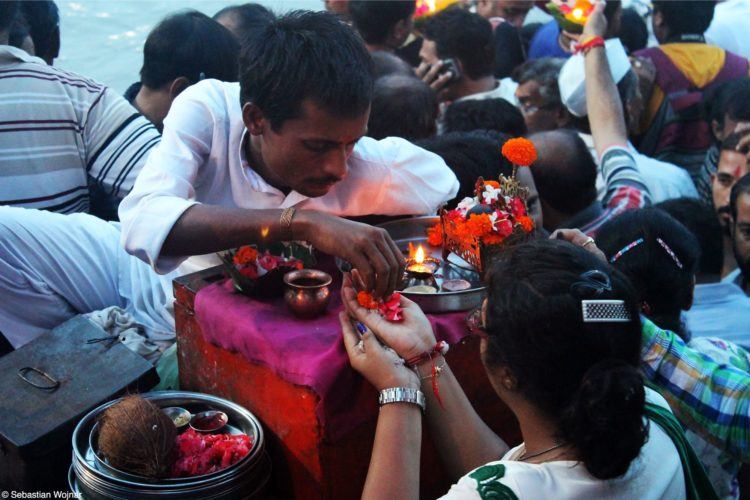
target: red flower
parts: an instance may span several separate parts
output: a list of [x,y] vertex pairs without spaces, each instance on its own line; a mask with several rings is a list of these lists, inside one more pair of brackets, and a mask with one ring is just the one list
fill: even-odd
[[366,291],[361,291],[357,293],[357,298],[359,305],[367,309],[378,309],[378,303],[373,297],[371,293]]
[[258,258],[258,264],[267,271],[271,271],[280,266],[287,266],[299,269],[303,269],[303,264],[300,260],[293,258],[287,259],[283,257],[273,255],[267,252],[265,254]]
[[527,139],[520,137],[522,138],[514,138],[505,142],[502,147],[502,154],[512,163],[519,166],[530,166],[537,158],[537,152],[532,142]]
[[206,474],[218,471],[235,464],[249,453],[252,446],[252,441],[250,437],[244,434],[236,435],[223,434],[213,435],[200,434],[191,428],[176,437],[177,458],[172,468],[171,477],[187,477]]
[[400,305],[400,293],[394,292],[389,298],[381,302],[378,307],[380,314],[390,321],[399,321],[403,319],[403,311]]
[[504,220],[501,220],[496,223],[495,227],[499,235],[506,237],[513,233],[513,225],[511,221],[507,219]]
[[250,246],[241,246],[236,252],[233,257],[233,261],[235,265],[242,266],[255,261],[258,256],[258,251],[254,248]]
[[511,211],[514,217],[518,218],[519,217],[527,215],[526,207],[523,201],[520,197],[515,197],[511,199],[510,206]]
[[243,276],[244,276],[250,279],[257,279],[259,276],[256,266],[253,264],[247,266],[240,269],[239,268],[239,273]]

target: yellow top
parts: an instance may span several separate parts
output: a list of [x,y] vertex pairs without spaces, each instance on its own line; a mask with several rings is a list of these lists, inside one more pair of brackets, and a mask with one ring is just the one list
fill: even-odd
[[[724,50],[718,47],[701,43],[672,43],[659,46],[660,48],[669,58],[686,78],[699,88],[703,88],[711,82],[721,70],[724,65],[726,54]],[[643,134],[647,131],[665,96],[663,91],[655,83],[652,94],[643,116],[640,129]]]

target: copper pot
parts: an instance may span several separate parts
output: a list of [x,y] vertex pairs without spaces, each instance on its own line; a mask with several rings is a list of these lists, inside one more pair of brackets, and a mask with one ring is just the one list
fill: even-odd
[[287,288],[284,294],[284,300],[294,315],[300,318],[309,319],[318,316],[324,312],[330,301],[330,286],[332,279],[329,274],[319,270],[311,269],[302,269],[287,273],[283,278]]

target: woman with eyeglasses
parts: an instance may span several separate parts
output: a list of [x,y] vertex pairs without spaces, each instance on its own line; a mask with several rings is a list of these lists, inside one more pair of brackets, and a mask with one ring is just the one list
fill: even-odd
[[[645,386],[638,371],[641,342],[641,324],[633,291],[625,277],[583,247],[559,240],[537,240],[505,250],[488,270],[488,296],[481,310],[481,360],[498,397],[513,411],[519,422],[524,443],[511,449],[478,416],[455,379],[425,315],[416,304],[403,297],[404,321],[393,323],[359,306],[350,278],[345,279],[343,294],[346,310],[340,317],[346,349],[353,367],[382,393],[374,446],[363,498],[418,498],[420,449],[423,413],[447,471],[456,482],[444,498],[693,498],[684,478],[682,461],[668,428],[677,424],[663,399]],[[439,393],[433,391],[433,381],[437,382]],[[655,425],[654,415],[664,417]]]

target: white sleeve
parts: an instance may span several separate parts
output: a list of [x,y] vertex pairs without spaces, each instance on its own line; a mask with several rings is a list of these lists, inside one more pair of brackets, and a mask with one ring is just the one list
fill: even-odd
[[507,463],[495,462],[477,468],[463,477],[455,484],[450,489],[440,500],[480,500],[488,498],[508,499],[515,498],[522,498],[517,485],[510,477],[506,476]]
[[160,257],[163,244],[175,223],[190,206],[198,203],[195,199],[195,184],[199,171],[209,154],[213,137],[214,119],[211,112],[203,102],[192,97],[192,92],[188,89],[175,99],[165,120],[161,142],[150,154],[131,192],[120,204],[119,215],[122,224],[121,243],[127,252],[148,263],[159,273],[166,273],[176,268],[187,256],[179,258]]
[[384,215],[434,215],[439,207],[456,196],[459,188],[459,183],[455,175],[441,157],[400,138],[388,138],[378,142],[379,155],[386,166],[378,194],[370,206],[370,213]]

